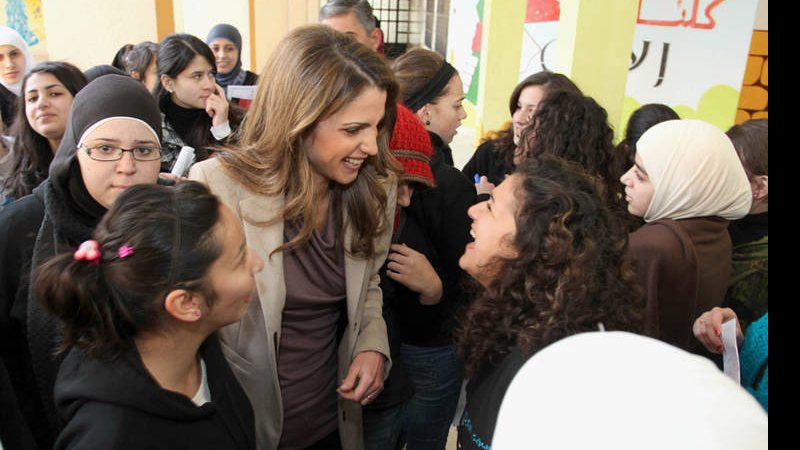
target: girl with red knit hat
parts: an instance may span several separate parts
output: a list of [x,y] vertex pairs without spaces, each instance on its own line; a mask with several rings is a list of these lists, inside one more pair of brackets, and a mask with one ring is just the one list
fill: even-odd
[[[443,240],[438,234],[437,221],[443,219],[446,212],[440,209],[438,218],[431,217],[426,207],[433,200],[442,200],[451,184],[448,177],[435,176],[430,164],[433,152],[430,138],[422,122],[410,109],[398,103],[396,122],[389,146],[391,153],[404,169],[399,178],[396,212],[390,252],[380,273],[383,296],[383,315],[386,322],[393,365],[381,395],[364,409],[363,417],[365,446],[367,450],[401,448],[406,442],[419,441],[427,435],[427,447],[438,448],[439,434],[447,434],[461,385],[461,365],[455,354],[450,335],[456,303],[464,299],[458,287],[461,269],[457,267],[458,255],[448,259],[449,252],[442,251]],[[421,434],[414,423],[427,420],[430,433]],[[475,190],[466,190],[470,193],[464,206],[472,205]],[[464,177],[455,169],[448,166],[459,179]],[[426,354],[424,358],[419,358],[420,351]],[[450,234],[458,234],[454,228]]]

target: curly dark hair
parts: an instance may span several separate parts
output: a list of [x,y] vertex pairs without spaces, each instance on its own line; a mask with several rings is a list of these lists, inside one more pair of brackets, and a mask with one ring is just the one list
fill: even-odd
[[578,164],[586,173],[595,180],[612,213],[629,232],[641,225],[628,213],[624,193],[624,186],[618,180],[628,168],[627,159],[624,153],[618,151],[613,143],[613,131],[609,124],[606,110],[591,97],[564,91],[558,91],[547,95],[538,108],[532,119],[531,125],[524,130],[520,138],[520,145],[529,157],[536,159],[545,154],[550,154]]
[[471,376],[486,363],[495,364],[516,346],[528,357],[548,344],[577,333],[597,330],[600,322],[606,329],[640,332],[642,328],[643,303],[632,262],[627,254],[627,238],[599,196],[594,183],[575,164],[550,156],[543,156],[539,162],[529,159],[520,164],[513,175],[517,205],[515,219],[517,231],[512,242],[519,257],[497,261],[497,275],[479,294],[464,314],[456,336],[459,353],[464,362],[467,376]]
[[[546,95],[560,91],[565,91],[577,94],[583,94],[575,83],[566,76],[560,73],[555,73],[547,70],[543,70],[527,77],[518,84],[513,91],[509,100],[509,111],[512,118],[519,107],[518,105],[519,99],[524,89],[531,86],[537,86],[543,89]],[[513,161],[515,150],[517,146],[514,142],[513,124],[509,129],[498,132],[498,137],[494,140],[493,147],[493,151],[498,154],[497,162],[506,165],[503,167],[513,167]]]

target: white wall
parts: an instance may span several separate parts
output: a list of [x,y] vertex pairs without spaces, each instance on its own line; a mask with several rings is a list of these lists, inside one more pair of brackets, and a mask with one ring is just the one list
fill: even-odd
[[126,43],[135,44],[145,40],[157,41],[155,1],[129,0],[41,0],[45,32],[49,59],[69,62],[84,70],[99,64],[110,64],[119,48]]
[[237,28],[242,36],[242,45],[241,58],[243,68],[257,72],[251,65],[249,14],[249,0],[174,0],[175,24],[175,31],[190,33],[205,41],[208,31],[215,25],[221,23],[227,23]]
[[768,0],[759,0],[759,1],[756,13],[756,20],[754,25],[754,29],[759,30],[768,30]]

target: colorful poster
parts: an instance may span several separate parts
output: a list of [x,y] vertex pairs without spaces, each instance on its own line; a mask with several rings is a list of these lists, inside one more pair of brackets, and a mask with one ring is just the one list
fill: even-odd
[[633,47],[630,70],[628,76],[623,114],[624,122],[635,109],[645,103],[664,103],[673,107],[682,118],[700,118],[725,129],[733,125],[745,68],[758,0],[709,0],[677,1],[641,0]]
[[[671,106],[684,118],[700,118],[725,129],[733,124],[739,97],[758,0],[640,0],[640,4],[627,81],[625,104],[621,123],[625,123],[632,112],[643,103],[663,103]],[[559,8],[559,0],[528,0],[525,28],[521,58],[520,80],[531,74],[544,69],[559,71],[555,61]]]
[[529,75],[544,70],[560,71],[556,68],[555,57],[556,53],[555,44],[557,37],[560,9],[559,0],[527,0],[526,14],[523,37],[520,70],[520,81]]
[[452,0],[451,5],[448,32],[448,51],[447,60],[455,67],[462,79],[466,99],[474,105],[477,103],[479,81],[482,26],[484,0]]
[[0,23],[16,30],[27,43],[34,58],[39,61],[48,59],[45,40],[44,22],[42,12],[41,0],[0,0]]

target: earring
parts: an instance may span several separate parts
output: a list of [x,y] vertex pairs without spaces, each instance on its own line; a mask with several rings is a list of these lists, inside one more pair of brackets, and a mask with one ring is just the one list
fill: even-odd
[[758,200],[759,198],[759,194],[757,192],[753,192],[752,194],[752,198],[755,200]]
[[429,118],[428,120],[425,121],[425,124],[426,126],[430,126],[431,122]]

